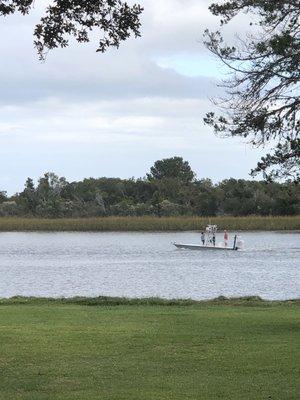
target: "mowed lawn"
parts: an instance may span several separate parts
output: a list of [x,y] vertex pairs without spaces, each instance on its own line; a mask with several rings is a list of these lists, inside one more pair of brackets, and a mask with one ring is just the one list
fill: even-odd
[[193,400],[197,399],[260,400],[278,400],[299,399],[300,387],[296,384],[299,379],[299,304],[283,304],[252,306],[213,305],[189,306],[122,306],[106,307],[56,304],[30,305],[0,305],[0,400],[26,400],[66,400],[70,399],[91,400]]

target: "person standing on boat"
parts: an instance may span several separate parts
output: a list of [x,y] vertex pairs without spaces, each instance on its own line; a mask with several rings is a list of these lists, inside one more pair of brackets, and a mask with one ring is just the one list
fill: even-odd
[[213,233],[212,240],[213,246],[217,245],[216,244],[216,238],[215,233]]
[[204,247],[205,241],[205,234],[202,230],[201,234],[201,238],[202,244]]
[[227,230],[224,230],[224,242],[226,248],[228,244],[228,242],[229,236]]

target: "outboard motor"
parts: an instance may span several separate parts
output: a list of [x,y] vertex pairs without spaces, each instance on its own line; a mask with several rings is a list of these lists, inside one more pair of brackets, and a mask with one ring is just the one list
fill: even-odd
[[235,250],[239,250],[244,248],[244,242],[241,238],[240,236],[235,235],[234,242],[234,244],[233,249]]

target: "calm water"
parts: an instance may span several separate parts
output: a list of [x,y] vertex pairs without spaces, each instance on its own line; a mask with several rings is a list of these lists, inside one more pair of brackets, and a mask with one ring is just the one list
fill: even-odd
[[296,233],[244,233],[245,250],[241,252],[226,252],[177,250],[170,243],[174,241],[190,243],[200,242],[200,234],[193,232],[183,233],[0,233],[0,297],[10,297],[14,295],[66,297],[78,295],[91,296],[106,295],[113,296],[142,297],[157,296],[167,298],[184,298],[203,299],[214,298],[221,295],[231,296],[258,295],[267,299],[285,299],[299,297],[300,235]]

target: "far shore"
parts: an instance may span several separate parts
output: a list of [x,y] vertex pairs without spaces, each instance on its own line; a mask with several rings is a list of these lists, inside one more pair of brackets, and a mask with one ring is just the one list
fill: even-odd
[[35,218],[0,217],[0,232],[28,231],[65,232],[71,231],[86,232],[108,232],[117,231],[122,232],[131,231],[131,232],[156,231],[164,232],[171,231],[201,231],[209,224],[217,224],[219,230],[244,231],[295,231],[300,230],[300,215],[296,216],[258,216],[236,217],[229,216],[207,217],[186,217],[182,216],[174,217],[162,217],[162,218],[150,216],[134,217],[103,217],[70,219],[66,218],[49,219]]
[[106,307],[117,306],[161,306],[170,307],[174,306],[178,307],[201,306],[226,306],[261,306],[300,305],[300,299],[278,300],[265,300],[258,296],[233,297],[229,298],[222,296],[220,296],[214,299],[204,300],[182,299],[167,299],[155,297],[145,298],[110,297],[109,296],[87,297],[78,296],[74,297],[62,297],[58,298],[48,297],[33,297],[15,296],[8,298],[0,298],[0,306],[19,305],[40,305],[67,305],[90,306],[102,306]]

